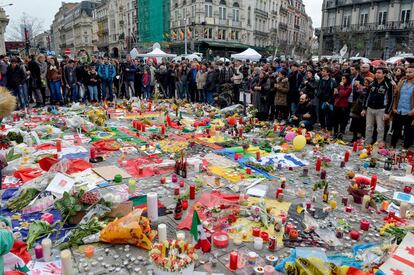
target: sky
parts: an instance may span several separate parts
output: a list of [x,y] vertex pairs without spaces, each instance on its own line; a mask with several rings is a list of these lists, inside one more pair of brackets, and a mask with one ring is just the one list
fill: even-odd
[[[29,14],[32,18],[33,17],[37,18],[43,21],[43,29],[45,30],[49,29],[52,22],[55,14],[58,10],[61,5],[62,0],[0,0],[0,6],[6,5],[13,2],[13,5],[4,7],[7,15],[9,15],[10,20],[9,25],[6,30],[6,38],[13,35],[14,31],[13,31],[11,26],[16,24],[21,18],[23,13]],[[314,27],[320,27],[321,15],[321,10],[322,0],[303,0],[306,7],[306,13],[312,17]],[[78,0],[65,0],[68,2],[81,2]]]

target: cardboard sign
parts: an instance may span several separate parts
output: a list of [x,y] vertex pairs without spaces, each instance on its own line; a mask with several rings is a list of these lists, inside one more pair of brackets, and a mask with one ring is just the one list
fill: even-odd
[[69,192],[73,187],[75,183],[74,179],[71,178],[61,173],[57,173],[46,189],[46,191],[50,191],[51,193],[59,198],[62,197],[64,192]]
[[105,166],[101,167],[93,168],[93,171],[103,178],[108,181],[110,181],[114,180],[115,175],[120,174],[124,180],[126,178],[131,178],[131,175],[130,175],[124,170],[116,166]]

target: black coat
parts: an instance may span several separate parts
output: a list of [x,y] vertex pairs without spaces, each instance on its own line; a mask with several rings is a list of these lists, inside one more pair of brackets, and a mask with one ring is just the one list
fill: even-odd
[[21,65],[16,65],[13,69],[12,66],[9,66],[6,74],[7,78],[7,88],[11,90],[13,90],[25,83],[24,82],[26,77],[24,72],[20,66]]
[[205,89],[210,92],[214,91],[216,88],[216,87],[218,80],[218,76],[217,72],[213,70],[214,71],[209,71],[207,74],[206,80]]

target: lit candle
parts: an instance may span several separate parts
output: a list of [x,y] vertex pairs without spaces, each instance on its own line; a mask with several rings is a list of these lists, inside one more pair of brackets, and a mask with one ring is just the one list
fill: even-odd
[[275,123],[273,126],[273,129],[276,133],[277,129],[277,125]]
[[163,242],[167,240],[167,235],[166,224],[159,224],[158,227],[158,239],[159,243]]
[[50,262],[51,260],[51,251],[52,243],[51,239],[47,238],[44,238],[41,243],[43,251],[43,257],[45,262]]
[[41,245],[37,245],[37,247],[36,245],[34,249],[35,253],[36,259],[41,259],[43,256],[43,252],[42,247]]
[[75,273],[73,273],[73,269],[72,256],[70,250],[66,249],[66,250],[61,251],[60,256],[61,260],[62,272],[63,275],[71,275]]
[[158,217],[158,202],[157,193],[153,192],[151,192],[147,194],[147,209],[148,217],[152,222],[157,221]]
[[322,161],[320,158],[317,158],[316,163],[316,170],[318,173],[321,169],[321,165]]
[[177,239],[177,240],[181,241],[185,240],[185,232],[181,231],[180,231],[176,233]]
[[57,139],[56,142],[56,146],[57,152],[61,152],[62,150],[62,141],[59,139]]
[[230,251],[229,264],[229,268],[232,270],[237,270],[238,266],[238,252],[236,251],[232,251],[231,253]]
[[275,270],[274,266],[270,265],[266,265],[265,267],[264,265],[264,275],[273,275],[275,274]]
[[94,255],[94,247],[91,245],[87,245],[89,246],[86,246],[84,253],[85,253],[85,257],[90,258],[92,258]]
[[189,196],[190,200],[194,200],[195,198],[195,190],[196,192],[195,184],[191,184],[190,187],[190,192]]
[[401,201],[399,210],[400,212],[400,217],[404,219],[406,218],[407,211],[408,209],[408,205],[409,207],[408,203],[404,202],[402,202]]
[[263,248],[263,239],[260,237],[255,237],[254,240],[254,249],[257,250],[262,250]]
[[385,200],[382,202],[381,210],[386,212],[389,206],[389,202]]
[[347,149],[347,151],[345,151],[344,160],[346,162],[348,162],[350,157],[350,153]]

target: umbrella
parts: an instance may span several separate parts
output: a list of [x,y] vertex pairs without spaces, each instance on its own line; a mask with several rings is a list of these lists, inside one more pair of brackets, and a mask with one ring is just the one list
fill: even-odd
[[385,61],[381,60],[375,60],[371,62],[371,65],[376,68],[377,67],[382,66],[380,65],[384,65],[386,64]]
[[365,64],[371,64],[371,62],[368,58],[362,57],[351,57],[350,60],[353,61],[357,61],[361,62]]

